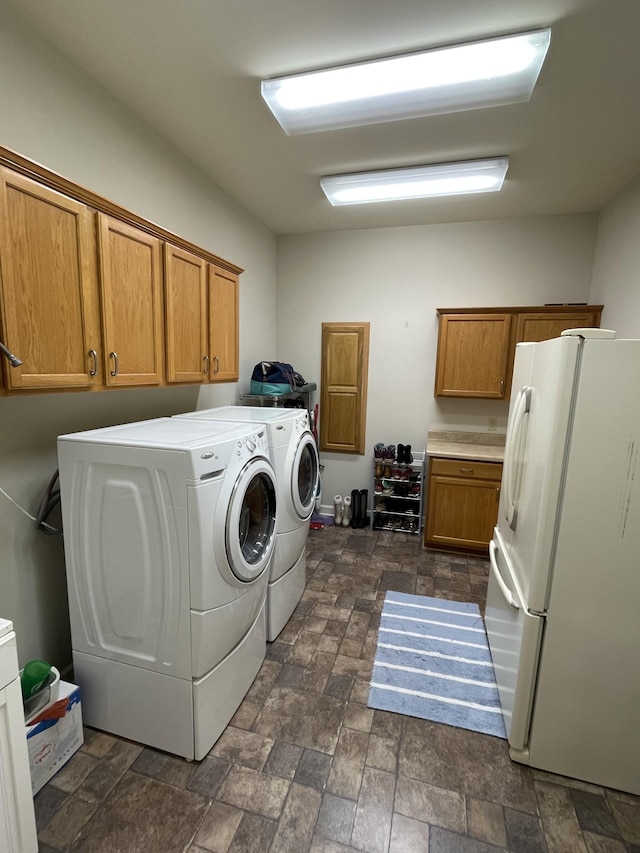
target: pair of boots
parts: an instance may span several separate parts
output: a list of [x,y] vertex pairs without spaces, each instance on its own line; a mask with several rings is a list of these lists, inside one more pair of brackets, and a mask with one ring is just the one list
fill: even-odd
[[352,490],[351,495],[343,497],[339,495],[334,496],[334,525],[339,526],[350,527],[354,529],[368,526],[367,510],[368,496],[368,490],[365,489],[361,490]]

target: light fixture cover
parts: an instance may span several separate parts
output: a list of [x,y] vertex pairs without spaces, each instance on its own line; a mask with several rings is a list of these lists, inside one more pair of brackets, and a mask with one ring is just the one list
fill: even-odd
[[531,96],[550,42],[550,28],[380,59],[262,81],[261,94],[287,135],[293,135],[528,101]]
[[504,157],[384,170],[322,177],[320,183],[325,194],[333,206],[414,199],[426,197],[499,191],[502,187],[509,163],[508,157]]

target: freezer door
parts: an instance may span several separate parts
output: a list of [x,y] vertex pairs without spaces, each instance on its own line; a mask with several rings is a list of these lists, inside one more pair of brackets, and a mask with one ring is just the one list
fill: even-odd
[[498,521],[506,552],[527,610],[542,614],[546,609],[553,547],[576,374],[581,344],[580,337],[562,337],[543,342],[517,345],[516,351]]
[[640,600],[640,395],[640,340],[598,341],[585,342],[574,409],[571,445],[568,456],[550,596],[529,745],[531,765],[547,770],[640,795],[640,620],[637,613]]
[[523,605],[522,595],[514,576],[500,531],[497,527],[489,549],[491,570],[486,603],[485,622],[509,745],[514,749],[523,750],[527,744],[544,620],[527,612]]

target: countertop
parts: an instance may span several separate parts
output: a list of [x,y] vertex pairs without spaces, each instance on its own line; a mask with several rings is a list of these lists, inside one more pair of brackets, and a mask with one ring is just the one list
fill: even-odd
[[463,459],[493,462],[503,462],[506,435],[493,433],[457,432],[451,431],[429,430],[427,438],[426,455],[446,458]]

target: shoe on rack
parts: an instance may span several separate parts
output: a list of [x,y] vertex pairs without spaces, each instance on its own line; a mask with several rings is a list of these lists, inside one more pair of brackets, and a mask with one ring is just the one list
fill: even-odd
[[343,510],[344,505],[342,496],[336,495],[333,500],[334,502],[334,526],[340,526],[342,522]]
[[377,495],[381,495],[383,490],[382,485],[381,483],[376,483],[374,487],[374,493]]
[[384,473],[384,466],[381,460],[376,460],[375,467],[375,471],[374,476],[379,479],[383,477]]
[[394,480],[398,480],[402,479],[402,473],[401,469],[395,467],[392,471],[392,477]]
[[383,477],[389,480],[392,476],[392,468],[390,464],[385,464],[384,466],[383,473]]
[[397,447],[396,461],[400,464],[404,464],[405,446],[400,443]]
[[379,459],[383,458],[384,454],[385,446],[383,443],[379,443],[374,446],[374,458]]
[[414,461],[411,452],[411,445],[406,445],[404,448],[404,460],[405,464],[409,465]]
[[396,450],[395,445],[387,445],[384,451],[384,458],[394,461],[396,457]]

